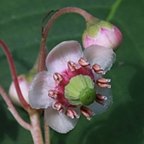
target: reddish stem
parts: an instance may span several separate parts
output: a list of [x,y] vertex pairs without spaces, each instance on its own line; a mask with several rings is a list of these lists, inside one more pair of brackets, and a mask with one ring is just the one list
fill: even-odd
[[45,50],[46,52],[45,48],[46,50],[46,41],[48,34],[49,31],[55,21],[61,16],[68,13],[76,13],[80,15],[84,18],[86,22],[90,21],[95,18],[96,17],[94,17],[90,14],[84,10],[76,7],[65,7],[67,8],[63,8],[55,12],[50,19],[44,28],[42,34],[42,36],[40,48],[40,53],[39,58],[38,71],[41,71],[45,69],[45,61],[46,55]]
[[31,108],[30,107],[30,106],[25,100],[23,96],[18,82],[16,70],[12,56],[10,51],[9,50],[9,49],[5,43],[3,42],[5,41],[0,40],[0,45],[2,48],[7,58],[11,74],[11,76],[14,82],[17,93],[20,101],[25,109]]
[[23,120],[16,110],[8,95],[6,93],[2,86],[0,86],[0,93],[5,102],[6,103],[9,110],[18,123],[24,128],[30,131],[32,128],[32,126],[28,123]]
[[76,7],[65,7],[67,8],[63,8],[55,12],[50,19],[44,28],[43,33],[43,38],[46,38],[51,27],[55,21],[56,20],[61,16],[68,13],[76,13],[80,15],[84,18],[86,22],[91,21],[94,17],[90,14],[84,10]]

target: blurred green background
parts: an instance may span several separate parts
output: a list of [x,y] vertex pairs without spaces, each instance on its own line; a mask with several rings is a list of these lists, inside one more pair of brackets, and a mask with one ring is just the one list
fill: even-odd
[[[144,0],[22,0],[24,1],[16,0],[0,0],[0,38],[4,40],[9,46],[14,58],[18,74],[25,73],[31,68],[38,54],[41,35],[42,19],[49,11],[68,6],[74,6],[82,8],[86,10],[95,16],[101,19],[105,19],[109,17],[111,22],[118,26],[121,30],[123,34],[123,41],[116,52],[117,54],[117,60],[111,71],[106,76],[112,78],[113,104],[107,112],[96,116],[90,121],[88,121],[82,117],[73,131],[65,135],[57,133],[51,130],[51,140],[52,144],[128,144],[144,144],[144,96],[143,92],[144,88],[144,32]],[[74,39],[81,41],[81,35],[85,27],[84,20],[78,15],[74,14],[70,14],[61,17],[54,25],[50,32],[47,44],[48,49],[50,49],[60,41]],[[29,132],[20,127],[8,111],[4,101],[0,98],[0,144],[26,144],[33,143]],[[7,62],[2,50],[0,50],[0,83],[8,90],[11,80],[10,74]],[[27,114],[20,108],[18,110],[24,118],[28,120]]]

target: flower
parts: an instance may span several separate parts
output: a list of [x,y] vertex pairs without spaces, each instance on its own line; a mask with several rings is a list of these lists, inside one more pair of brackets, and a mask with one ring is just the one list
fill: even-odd
[[109,84],[110,80],[102,77],[111,67],[115,59],[115,54],[111,48],[106,48],[98,45],[94,45],[82,51],[80,44],[76,41],[70,40],[72,41],[65,41],[59,44],[51,50],[46,59],[46,66],[48,71],[43,71],[37,74],[33,80],[30,87],[29,96],[29,102],[32,108],[39,109],[44,109],[45,113],[45,120],[51,128],[60,133],[66,133],[74,128],[81,114],[83,114],[89,120],[95,113],[97,114],[106,110],[112,101],[110,91],[111,85]]
[[113,48],[113,49],[117,47],[120,43],[122,39],[122,35],[119,29],[115,26],[108,22],[101,20],[103,21],[97,20],[93,20],[93,22],[89,22],[87,25],[87,27],[83,34],[83,47],[86,48],[92,45],[98,45],[106,47]]

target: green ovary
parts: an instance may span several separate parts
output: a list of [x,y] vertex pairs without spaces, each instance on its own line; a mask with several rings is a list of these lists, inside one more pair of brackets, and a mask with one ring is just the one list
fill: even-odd
[[70,79],[69,83],[65,86],[65,90],[64,92],[65,96],[68,100],[70,104],[77,105],[89,105],[94,102],[94,101],[96,97],[96,91],[94,86],[94,82],[92,80],[89,76],[83,75],[79,74],[81,75],[78,75]]

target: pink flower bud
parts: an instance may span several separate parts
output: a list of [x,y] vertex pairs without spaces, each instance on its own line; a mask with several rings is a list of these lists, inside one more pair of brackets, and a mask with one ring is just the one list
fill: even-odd
[[122,35],[120,31],[117,27],[113,25],[108,22],[104,21],[95,21],[91,23],[89,23],[88,22],[87,27],[85,31],[84,30],[83,39],[83,47],[86,48],[93,45],[98,45],[100,46],[107,47],[115,49],[120,43],[122,39]]
[[[18,75],[18,80],[19,84],[22,94],[24,97],[24,98],[29,105],[28,97],[29,85],[29,83],[24,75],[20,75],[19,77]],[[9,95],[12,101],[16,104],[20,106],[21,106],[21,103],[18,97],[15,87],[14,82],[12,82],[9,89]]]

